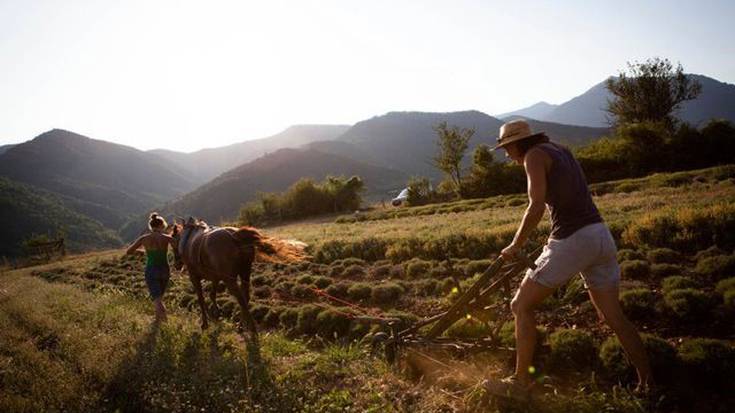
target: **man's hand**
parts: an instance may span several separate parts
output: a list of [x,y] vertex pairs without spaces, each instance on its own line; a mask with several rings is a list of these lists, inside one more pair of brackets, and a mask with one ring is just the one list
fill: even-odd
[[521,249],[521,246],[514,244],[516,243],[512,243],[509,245],[501,251],[501,255],[506,259],[511,259],[515,258],[518,253]]

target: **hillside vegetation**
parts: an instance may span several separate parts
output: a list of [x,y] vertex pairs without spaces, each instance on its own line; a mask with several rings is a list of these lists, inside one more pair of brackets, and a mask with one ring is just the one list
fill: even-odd
[[[224,293],[218,297],[224,320],[202,334],[197,326],[198,307],[188,280],[175,274],[166,301],[173,314],[171,322],[159,327],[148,323],[153,312],[146,298],[142,257],[122,257],[119,251],[2,274],[0,356],[15,361],[0,372],[5,390],[0,397],[0,411],[31,411],[39,409],[125,411],[211,410],[224,411],[449,411],[619,412],[670,411],[729,412],[735,405],[732,376],[735,298],[735,167],[728,166],[675,174],[659,174],[641,179],[612,182],[594,187],[597,203],[617,238],[623,278],[621,300],[625,312],[643,333],[660,388],[651,400],[635,398],[625,390],[634,377],[619,344],[600,323],[579,278],[571,281],[543,303],[539,316],[541,343],[535,364],[540,391],[533,406],[489,405],[478,385],[484,377],[508,375],[512,359],[513,334],[507,294],[497,294],[488,303],[489,325],[468,317],[444,333],[455,341],[495,335],[500,350],[476,354],[452,354],[420,349],[404,351],[397,367],[388,366],[380,353],[370,354],[369,334],[385,327],[361,324],[354,316],[399,317],[402,327],[443,310],[489,265],[490,259],[509,241],[526,201],[518,195],[369,213],[359,217],[348,215],[330,223],[303,223],[271,228],[268,234],[308,241],[313,259],[297,264],[257,264],[252,278],[252,313],[264,335],[259,349],[244,343],[230,323],[238,319],[238,305]],[[542,242],[546,228],[541,228],[534,245]],[[340,300],[326,299],[320,291]]]

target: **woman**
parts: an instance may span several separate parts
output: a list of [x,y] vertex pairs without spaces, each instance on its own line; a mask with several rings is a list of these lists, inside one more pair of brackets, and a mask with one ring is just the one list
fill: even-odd
[[[542,301],[576,274],[582,276],[592,302],[601,318],[607,323],[618,337],[638,375],[638,390],[646,389],[652,380],[646,352],[639,334],[622,312],[618,298],[620,271],[616,257],[616,246],[591,197],[581,167],[568,149],[552,142],[542,133],[532,133],[529,124],[522,120],[505,123],[501,128],[498,144],[494,149],[504,149],[511,160],[524,167],[527,176],[529,204],[513,240],[501,253],[505,258],[512,258],[520,251],[548,208],[551,216],[551,233],[542,254],[536,261],[537,269],[528,271],[512,301],[511,308],[515,318],[516,346],[516,374],[502,382],[507,386],[501,392],[527,392],[531,383],[532,361],[536,338],[535,309]],[[499,390],[490,383],[489,390]]]
[[[166,317],[166,309],[162,301],[162,297],[166,289],[170,277],[170,273],[167,256],[169,244],[174,248],[174,241],[172,237],[164,233],[167,226],[166,221],[155,212],[150,215],[148,227],[150,232],[140,237],[127,249],[126,254],[133,255],[141,255],[145,254],[147,258],[145,272],[145,280],[151,297],[154,303],[156,314],[156,320],[161,321],[165,321]],[[141,246],[145,248],[145,252],[138,250]]]

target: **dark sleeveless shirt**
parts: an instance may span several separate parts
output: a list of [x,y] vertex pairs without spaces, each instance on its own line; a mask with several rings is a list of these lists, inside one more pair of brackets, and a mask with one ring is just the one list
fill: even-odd
[[579,164],[568,149],[552,142],[535,145],[549,155],[552,161],[551,167],[547,174],[547,186],[546,203],[550,211],[552,227],[550,237],[556,239],[563,239],[571,235],[579,229],[585,226],[603,221],[591,197],[584,174]]

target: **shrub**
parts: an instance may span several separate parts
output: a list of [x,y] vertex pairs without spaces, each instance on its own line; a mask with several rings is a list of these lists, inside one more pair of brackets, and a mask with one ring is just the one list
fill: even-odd
[[[500,344],[506,346],[511,347],[515,346],[515,326],[514,321],[506,321],[501,327],[498,333],[498,337]],[[542,326],[537,326],[536,347],[540,347],[544,341],[548,333],[546,328]]]
[[549,369],[563,370],[569,367],[579,369],[590,367],[597,353],[592,336],[584,331],[577,329],[562,329],[556,331],[549,336],[549,342],[551,349],[549,356]]
[[296,323],[296,331],[302,334],[312,334],[316,333],[318,329],[317,316],[323,310],[319,307],[311,304],[302,305],[298,310],[298,315]]
[[628,260],[630,261],[625,261],[620,264],[621,272],[623,277],[627,279],[642,279],[648,277],[650,273],[650,266],[648,262],[643,260]]
[[491,265],[492,261],[488,259],[484,260],[477,260],[471,261],[466,265],[465,270],[465,276],[471,277],[478,273],[483,273]]
[[286,294],[290,294],[292,289],[294,285],[294,283],[290,281],[280,281],[275,287],[276,291],[281,292]]
[[645,258],[644,254],[636,250],[630,249],[620,249],[617,254],[618,261],[623,262],[621,261],[634,260],[641,260]]
[[361,277],[365,275],[365,271],[363,267],[358,264],[354,264],[347,267],[342,274],[343,277],[350,278],[356,278]]
[[643,319],[650,315],[653,308],[655,298],[653,293],[650,289],[643,288],[642,288],[623,291],[620,295],[620,300],[623,311],[628,317],[634,320],[638,320]]
[[735,256],[731,255],[718,255],[704,258],[698,262],[695,268],[695,272],[703,276],[713,280],[718,280],[726,277],[735,275]]
[[265,317],[268,313],[270,311],[270,307],[266,305],[260,304],[255,304],[249,307],[249,311],[255,321],[259,324],[263,323]]
[[664,294],[664,303],[679,319],[687,321],[699,321],[706,317],[711,308],[712,304],[710,298],[702,291],[691,288],[671,290]]
[[727,278],[722,280],[717,283],[716,287],[716,291],[721,294],[723,294],[727,291],[730,290],[735,289],[735,277],[730,277],[732,278]]
[[293,286],[291,290],[291,295],[298,298],[303,299],[312,298],[315,294],[311,287],[306,285],[300,284],[296,284],[298,285]]
[[345,258],[337,261],[333,264],[340,265],[347,267],[354,265],[357,265],[361,267],[365,266],[366,264],[365,260],[359,258],[349,257],[350,258]]
[[340,265],[333,265],[330,269],[328,274],[332,277],[338,277],[342,275],[345,269],[344,266]]
[[733,289],[726,290],[723,294],[723,304],[729,309],[735,309],[735,288],[731,288]]
[[695,261],[699,261],[705,258],[720,255],[727,255],[726,252],[716,246],[712,246],[708,248],[697,252],[694,257]]
[[303,275],[296,279],[296,281],[300,284],[307,284],[305,285],[312,284],[314,281],[314,277],[310,275]]
[[451,326],[445,333],[446,336],[460,338],[469,339],[489,337],[491,330],[485,323],[473,318],[469,319],[465,318],[460,320]]
[[343,299],[348,297],[348,290],[351,284],[344,282],[337,282],[339,283],[333,284],[326,288],[326,293],[332,296]]
[[372,292],[372,288],[369,284],[365,283],[354,283],[348,288],[347,293],[350,298],[354,300],[362,300],[370,298]]
[[263,324],[267,327],[273,328],[278,326],[280,321],[280,316],[284,309],[283,307],[271,307],[263,319]]
[[404,270],[403,265],[397,264],[393,265],[392,265],[390,269],[389,274],[391,278],[403,278],[405,274]]
[[392,264],[383,264],[381,265],[375,266],[372,271],[372,276],[375,278],[386,278],[390,275],[391,265]]
[[416,290],[419,295],[427,297],[432,296],[436,293],[438,282],[434,279],[424,279],[426,280],[421,280],[416,283]]
[[290,329],[295,328],[298,318],[299,312],[297,308],[290,307],[283,310],[280,314],[279,320],[281,325],[285,328]]
[[[652,370],[655,376],[654,380],[664,382],[671,378],[677,362],[676,351],[673,346],[663,339],[654,335],[642,334],[641,337],[647,353]],[[618,379],[625,382],[629,382],[636,377],[634,368],[629,361],[619,340],[613,336],[606,340],[600,348],[599,357],[607,375]]]
[[260,287],[256,287],[254,290],[254,296],[258,298],[264,299],[270,297],[271,293],[271,291],[270,287],[266,286],[262,286]]
[[400,297],[404,290],[402,287],[394,283],[388,283],[384,284],[378,285],[372,288],[371,297],[373,302],[380,304],[386,304],[395,303]]
[[719,385],[727,389],[728,383],[735,382],[732,377],[732,372],[735,367],[735,354],[732,348],[727,341],[707,338],[695,338],[684,341],[679,347],[678,354],[683,366],[689,370],[687,373],[691,377],[696,378],[695,382]]
[[321,277],[316,277],[314,280],[314,284],[317,288],[322,289],[324,289],[330,286],[333,282],[331,278],[320,276]]
[[665,263],[670,264],[679,262],[681,259],[681,255],[677,252],[669,248],[655,248],[647,252],[646,257],[650,262],[658,264]]
[[316,319],[319,334],[325,337],[340,337],[345,336],[350,332],[351,319],[349,318],[347,313],[341,312],[331,309],[327,309],[322,311],[317,315]]
[[417,278],[422,278],[427,275],[432,265],[431,262],[420,260],[411,260],[406,265],[406,275],[410,277]]
[[673,264],[662,263],[656,264],[651,265],[650,269],[651,275],[655,278],[661,278],[674,275],[681,274],[682,270],[680,266]]
[[661,283],[663,293],[665,294],[670,291],[678,289],[694,288],[698,285],[690,278],[682,276],[671,276],[663,279]]

